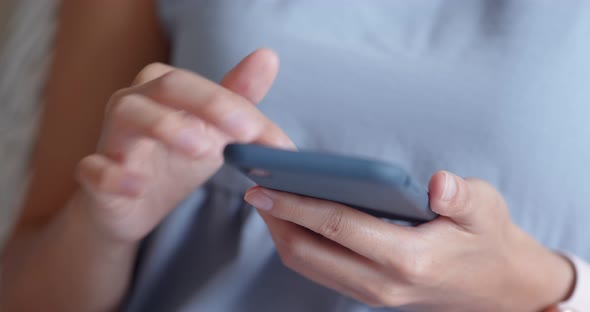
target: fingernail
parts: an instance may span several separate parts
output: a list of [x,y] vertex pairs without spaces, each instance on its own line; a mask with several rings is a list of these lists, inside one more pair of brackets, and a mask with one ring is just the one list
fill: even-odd
[[253,190],[246,193],[245,198],[246,202],[247,202],[256,208],[261,210],[268,211],[272,209],[273,203],[272,199],[261,191],[257,190]]
[[191,127],[180,130],[177,135],[177,145],[184,151],[188,153],[193,156],[197,156],[201,154],[205,150],[209,147],[209,143],[203,134],[202,128],[195,127]]
[[445,185],[443,193],[441,197],[442,202],[443,201],[450,201],[455,195],[457,191],[457,186],[455,178],[449,173],[445,171]]

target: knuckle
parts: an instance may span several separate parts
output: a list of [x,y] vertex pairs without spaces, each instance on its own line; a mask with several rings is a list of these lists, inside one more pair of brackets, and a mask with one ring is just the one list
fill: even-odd
[[300,239],[295,235],[284,235],[280,238],[282,239],[281,243],[277,245],[277,249],[281,260],[284,265],[289,268],[294,269],[308,262],[308,255],[307,248],[304,241]]
[[[252,106],[244,100],[241,96],[222,88],[215,88],[204,100],[201,105],[203,114],[210,116],[217,116],[221,118],[211,118],[217,121],[220,127],[227,130],[238,142],[250,142],[260,137],[266,126],[264,120],[260,120],[258,115],[252,110]],[[225,128],[230,124],[236,122],[236,118],[241,118],[241,125],[240,130]]]
[[92,155],[88,155],[79,160],[77,164],[77,170],[79,171],[88,166],[88,165],[92,160],[95,156],[93,153]]
[[412,285],[426,285],[432,276],[432,269],[433,265],[432,261],[433,260],[426,256],[417,255],[410,257],[406,257],[405,261],[401,265],[399,269],[401,275],[406,282]]
[[434,257],[427,243],[423,241],[423,238],[417,238],[410,246],[408,250],[403,254],[388,257],[385,261],[385,266],[392,271],[397,273],[404,282],[411,285],[428,285],[432,279],[435,272],[435,264]]
[[157,137],[160,136],[165,136],[166,133],[176,125],[181,124],[181,112],[170,110],[163,110],[152,125],[150,125],[148,130],[152,135]]
[[130,93],[130,88],[121,88],[116,91],[111,95],[110,99],[116,102],[117,100],[126,95]]
[[95,187],[99,190],[104,191],[108,191],[111,189],[111,185],[117,173],[114,167],[110,166],[106,166],[98,170],[96,179],[96,183]]
[[77,163],[75,171],[76,173],[76,178],[81,182],[86,182],[90,177],[88,172],[92,169],[91,164],[93,160],[94,156],[95,155],[90,155],[83,158]]
[[113,93],[110,97],[107,103],[105,110],[105,114],[110,114],[114,108],[120,100],[122,98],[130,94],[130,89],[128,88],[122,88]]
[[155,62],[147,65],[137,74],[134,80],[136,84],[142,84],[152,80],[156,78],[167,69],[170,67],[160,62]]
[[318,233],[327,238],[331,240],[335,240],[340,238],[344,235],[346,226],[346,222],[344,218],[344,212],[339,209],[329,209],[323,222],[319,225]]
[[237,102],[236,101],[237,96],[236,96],[231,93],[226,91],[226,90],[219,88],[215,89],[206,100],[204,104],[205,105],[209,107],[217,108],[221,107],[225,107],[227,103]]
[[114,102],[110,112],[111,118],[125,118],[130,114],[134,113],[135,111],[140,109],[142,99],[139,95],[133,94],[126,94],[117,98]]
[[157,87],[160,92],[164,92],[175,89],[179,85],[183,84],[191,78],[191,74],[185,71],[178,69],[173,69],[158,78],[157,83]]
[[360,291],[365,303],[373,307],[396,307],[407,303],[406,297],[400,290],[400,286],[388,280],[380,280],[372,283],[366,283],[365,289],[361,289]]

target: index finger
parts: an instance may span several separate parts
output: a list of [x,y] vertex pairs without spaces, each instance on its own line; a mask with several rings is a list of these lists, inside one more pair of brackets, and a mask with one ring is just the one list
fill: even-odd
[[265,189],[259,187],[255,187],[246,193],[245,200],[257,208],[266,211],[273,216],[300,225],[360,254],[376,262],[383,264],[391,264],[391,253],[403,253],[409,251],[412,243],[416,237],[416,232],[407,227],[392,224],[349,207],[333,202]]
[[[291,142],[278,127],[267,118],[249,101],[245,98],[203,77],[184,70],[176,69],[139,87],[138,91],[158,102],[171,107],[191,113],[208,122],[236,141],[243,142],[262,141],[266,142],[271,141],[285,147],[291,146]],[[271,139],[265,137],[273,137]]]

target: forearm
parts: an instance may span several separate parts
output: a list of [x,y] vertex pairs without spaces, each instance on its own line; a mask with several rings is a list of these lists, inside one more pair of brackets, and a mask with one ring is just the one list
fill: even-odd
[[40,119],[37,141],[31,159],[32,178],[14,232],[3,253],[0,287],[0,311],[60,311],[107,310],[119,302],[127,286],[136,247],[106,242],[91,226],[83,214],[84,206],[79,197],[74,197],[78,202],[65,203],[75,193],[78,186],[74,178],[77,163],[84,157],[95,152],[106,104],[110,96],[118,89],[128,86],[137,72],[151,62],[167,60],[167,41],[159,25],[154,1],[127,0],[121,1],[94,1],[62,0],[53,52],[53,56],[45,88],[43,103],[43,114]]
[[58,215],[48,223],[33,229],[26,229],[17,234],[5,251],[2,270],[3,306],[9,311],[110,311],[117,307],[125,293],[128,285],[137,248],[137,244],[112,241],[101,235],[92,224],[86,214],[86,201],[82,195],[76,195]]

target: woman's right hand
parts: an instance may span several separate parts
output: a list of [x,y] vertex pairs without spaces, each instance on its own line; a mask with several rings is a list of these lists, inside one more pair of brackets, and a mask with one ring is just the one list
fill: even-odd
[[112,97],[108,105],[102,135],[96,153],[83,159],[78,166],[78,178],[83,187],[77,196],[83,200],[84,205],[74,205],[74,209],[84,209],[82,216],[88,217],[92,224],[109,240],[128,242],[137,242],[147,235],[175,206],[214,174],[223,162],[222,150],[228,142],[253,142],[285,148],[293,146],[289,138],[253,105],[261,100],[269,89],[278,71],[278,57],[271,51],[262,48],[246,57],[217,84],[193,73],[161,64],[151,64],[138,74],[133,86],[119,91]]

